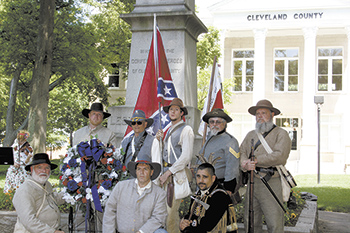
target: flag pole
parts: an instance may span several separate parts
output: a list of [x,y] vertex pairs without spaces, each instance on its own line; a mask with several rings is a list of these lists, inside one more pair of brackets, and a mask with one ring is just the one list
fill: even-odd
[[[154,63],[155,65],[156,83],[158,83],[159,74],[158,59],[158,49],[157,45],[158,45],[157,37],[157,33],[156,24],[157,26],[156,19],[156,15],[154,12],[154,18],[153,35],[153,43],[154,61],[155,59]],[[159,112],[159,129],[161,129],[161,103],[159,100],[158,104]]]
[[[214,80],[216,66],[216,62],[217,58],[216,55],[214,58],[212,70],[211,76],[209,89],[208,98],[206,109],[206,112],[208,112],[210,111],[209,107],[210,109],[211,102],[212,92]],[[202,148],[204,145],[206,140],[207,128],[207,123],[205,122],[203,135],[202,142]]]

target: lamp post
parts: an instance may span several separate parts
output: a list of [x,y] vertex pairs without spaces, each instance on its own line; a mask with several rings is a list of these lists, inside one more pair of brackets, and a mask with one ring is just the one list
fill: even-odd
[[318,112],[317,116],[317,120],[318,138],[318,143],[317,148],[318,160],[317,183],[320,184],[320,116],[321,106],[324,102],[324,96],[314,96],[314,102],[317,106],[317,112]]

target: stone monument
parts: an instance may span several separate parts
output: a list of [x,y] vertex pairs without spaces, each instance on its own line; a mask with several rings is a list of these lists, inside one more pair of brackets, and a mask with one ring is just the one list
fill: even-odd
[[156,14],[157,24],[161,33],[168,64],[178,97],[182,99],[189,112],[186,122],[193,128],[195,133],[197,133],[200,120],[200,112],[197,108],[197,68],[196,49],[197,37],[202,33],[208,32],[205,26],[195,14],[195,7],[194,0],[136,0],[135,9],[129,14],[121,15],[121,18],[131,25],[132,36],[126,96],[126,104],[122,106],[111,107],[107,110],[113,115],[109,118],[108,127],[115,132],[121,141],[124,135],[126,129],[126,125],[123,119],[129,119],[133,112],[143,78],[152,38],[154,19],[154,14]]

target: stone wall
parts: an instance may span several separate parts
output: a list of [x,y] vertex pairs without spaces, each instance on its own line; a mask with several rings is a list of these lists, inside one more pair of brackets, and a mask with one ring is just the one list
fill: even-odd
[[[295,227],[285,227],[285,233],[306,233],[304,232],[313,233],[317,233],[318,227],[318,217],[317,202],[311,201],[306,201],[306,205],[301,214]],[[0,233],[12,233],[14,229],[14,224],[15,226],[17,216],[15,211],[0,211]],[[61,214],[61,230],[68,233],[68,214]],[[238,230],[239,233],[244,233],[244,228],[243,224],[238,224],[239,229]],[[263,226],[263,232],[267,232],[266,226]]]
[[[17,215],[15,211],[0,211],[0,233],[13,233],[15,224],[17,220]],[[68,214],[61,214],[61,230],[68,233]]]

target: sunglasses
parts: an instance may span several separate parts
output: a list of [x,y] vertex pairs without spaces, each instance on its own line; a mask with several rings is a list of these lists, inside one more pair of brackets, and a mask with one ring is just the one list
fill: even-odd
[[131,125],[137,125],[135,124],[139,125],[142,125],[143,122],[141,121],[137,121],[135,122],[131,122]]

